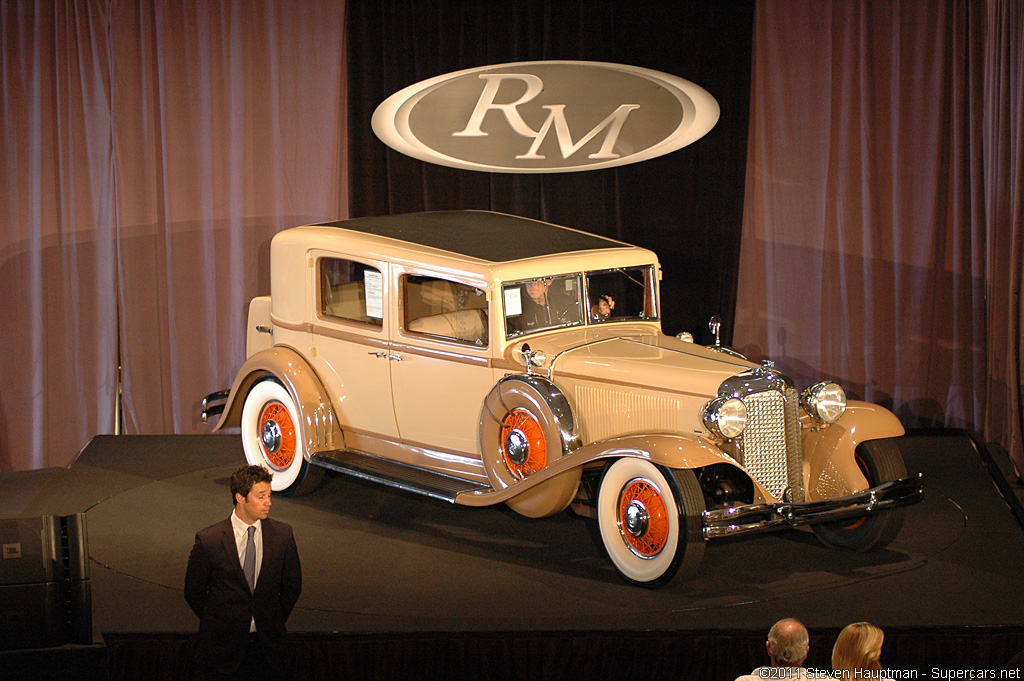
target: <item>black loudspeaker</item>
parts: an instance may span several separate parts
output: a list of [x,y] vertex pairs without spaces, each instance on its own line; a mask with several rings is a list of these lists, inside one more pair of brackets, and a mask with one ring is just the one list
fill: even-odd
[[88,556],[86,517],[81,513],[69,516],[50,516],[0,520],[0,650],[17,650],[53,647],[69,644],[92,645],[92,611]]

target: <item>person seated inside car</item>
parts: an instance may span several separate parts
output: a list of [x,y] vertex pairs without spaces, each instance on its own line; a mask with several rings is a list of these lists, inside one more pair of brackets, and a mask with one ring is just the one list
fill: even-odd
[[528,282],[523,286],[527,295],[523,299],[520,325],[522,329],[556,326],[580,321],[578,298],[569,291],[560,290],[560,285],[552,286],[555,278],[548,278]]
[[609,295],[601,295],[598,299],[597,303],[591,307],[591,319],[594,321],[603,321],[609,319],[615,307],[615,300]]

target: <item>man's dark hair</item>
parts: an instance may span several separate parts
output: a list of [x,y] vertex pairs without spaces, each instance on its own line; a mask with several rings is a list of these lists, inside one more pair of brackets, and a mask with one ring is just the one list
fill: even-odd
[[237,503],[235,495],[240,493],[245,499],[255,484],[263,482],[268,483],[272,481],[273,474],[266,468],[256,465],[247,465],[236,470],[232,475],[230,481],[231,496],[233,504]]

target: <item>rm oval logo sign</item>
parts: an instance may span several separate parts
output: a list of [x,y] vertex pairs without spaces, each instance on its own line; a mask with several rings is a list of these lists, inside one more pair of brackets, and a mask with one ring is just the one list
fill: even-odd
[[578,61],[538,61],[486,66],[443,75],[410,86],[389,97],[375,110],[371,124],[376,135],[393,149],[420,160],[461,169],[511,173],[554,173],[601,169],[643,161],[678,150],[704,136],[717,122],[720,111],[717,101],[706,91],[690,81],[657,71],[626,65]]

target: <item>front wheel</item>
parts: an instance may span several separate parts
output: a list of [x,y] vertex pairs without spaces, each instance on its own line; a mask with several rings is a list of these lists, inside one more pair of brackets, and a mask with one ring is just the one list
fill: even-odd
[[660,586],[679,574],[684,578],[691,576],[697,570],[704,553],[702,513],[705,509],[703,494],[693,471],[659,467],[644,459],[621,458],[607,467],[602,477],[598,494],[597,513],[599,531],[608,556],[625,579],[632,583],[648,587]]
[[301,495],[313,490],[319,485],[323,475],[323,469],[309,464],[304,458],[300,442],[298,409],[287,390],[275,380],[265,379],[255,384],[246,397],[243,408],[241,427],[243,447],[248,463],[268,468],[273,474],[271,488],[273,492],[285,495]]
[[[825,545],[831,548],[862,552],[884,548],[896,537],[902,527],[906,508],[896,508],[857,518],[813,525],[812,529],[819,540]],[[899,449],[893,440],[867,440],[856,447],[854,456],[870,487],[906,477],[906,467]]]

